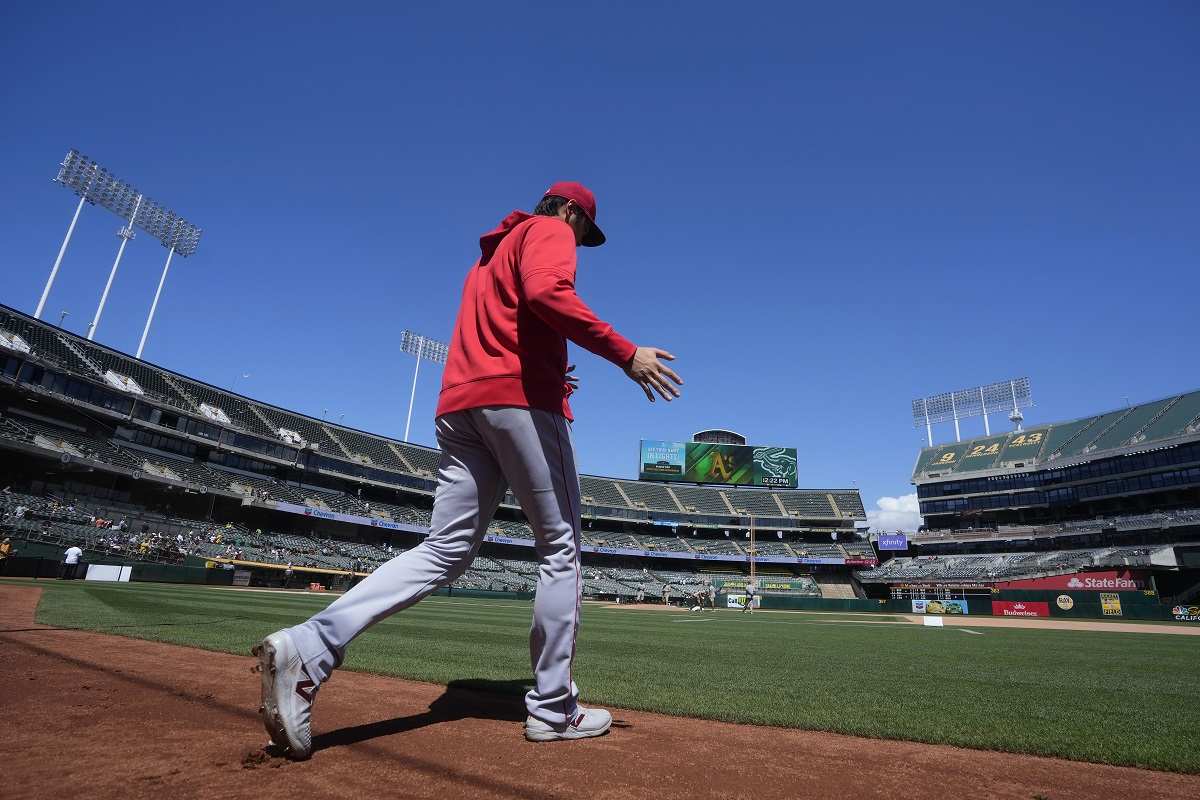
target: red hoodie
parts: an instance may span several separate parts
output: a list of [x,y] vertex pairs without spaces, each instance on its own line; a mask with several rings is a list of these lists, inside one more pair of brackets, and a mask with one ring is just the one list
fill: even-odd
[[565,380],[567,363],[566,339],[620,366],[629,362],[637,347],[596,316],[575,292],[576,247],[573,229],[561,219],[513,211],[497,228],[480,237],[481,257],[467,275],[445,371],[436,415],[485,406],[515,406],[547,410],[573,419],[568,401],[570,390]]

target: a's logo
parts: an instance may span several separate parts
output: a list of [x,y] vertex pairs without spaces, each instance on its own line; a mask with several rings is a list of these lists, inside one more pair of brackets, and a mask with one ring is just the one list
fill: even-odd
[[730,472],[726,464],[726,459],[719,451],[713,454],[711,465],[708,474],[708,478],[718,478],[723,482],[728,481],[730,477]]
[[1072,577],[1067,584],[1068,588],[1084,588],[1084,583],[1077,577]]
[[316,690],[316,684],[311,680],[306,679],[297,682],[295,689],[296,693],[302,697],[307,702],[311,703]]
[[1068,595],[1063,594],[1056,597],[1056,603],[1059,608],[1065,611],[1073,609],[1074,603],[1073,599]]

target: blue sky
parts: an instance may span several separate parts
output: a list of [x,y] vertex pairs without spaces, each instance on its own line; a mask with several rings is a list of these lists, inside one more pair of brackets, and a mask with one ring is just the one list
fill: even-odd
[[[686,438],[701,427],[733,427],[755,443],[797,446],[803,487],[860,486],[866,503],[904,495],[923,433],[910,427],[909,402],[920,395],[1029,373],[1037,402],[1028,422],[1071,418],[1195,387],[1200,243],[1200,11],[1194,3],[764,4],[499,5],[397,8],[397,4],[287,4],[122,5],[94,10],[57,3],[9,4],[0,27],[0,242],[0,301],[32,313],[75,204],[51,179],[66,149],[76,147],[206,229],[198,254],[174,263],[145,358],[226,387],[241,371],[240,392],[383,434],[402,435],[413,361],[397,351],[403,328],[448,338],[464,273],[477,254],[477,237],[513,208],[529,208],[554,179],[582,179],[595,189],[609,245],[581,252],[578,290],[595,309],[636,342],[672,349],[687,383],[683,400],[652,405],[612,366],[581,352],[577,442],[584,471],[633,477],[638,438]],[[84,213],[44,316],[84,332],[116,251],[116,218],[90,207]],[[132,353],[166,252],[143,235],[130,243],[96,338]],[[413,439],[432,444],[432,415],[440,373],[422,369]]]

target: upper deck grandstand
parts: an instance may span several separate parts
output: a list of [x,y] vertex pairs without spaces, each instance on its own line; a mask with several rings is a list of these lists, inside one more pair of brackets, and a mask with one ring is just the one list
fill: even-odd
[[992,529],[1007,525],[1052,525],[1059,522],[1200,506],[1200,391],[1193,391],[1084,418],[922,449],[914,467],[912,481],[916,487],[926,528],[939,531]]

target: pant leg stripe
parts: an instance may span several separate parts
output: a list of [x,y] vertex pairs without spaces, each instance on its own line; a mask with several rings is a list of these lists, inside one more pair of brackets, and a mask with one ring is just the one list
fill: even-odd
[[[579,525],[576,521],[578,515],[574,503],[570,503],[571,521],[576,552],[574,557],[576,573],[575,611],[572,638],[571,658],[569,664],[569,684],[567,688],[569,697],[573,683],[573,664],[575,656],[577,633],[579,625],[581,589],[580,540]],[[555,422],[556,441],[559,453],[560,471],[563,480],[564,490],[570,486],[565,470],[565,465],[561,435],[561,426],[566,424],[565,418],[558,417]],[[564,699],[564,717],[570,715],[566,708],[568,702]]]

